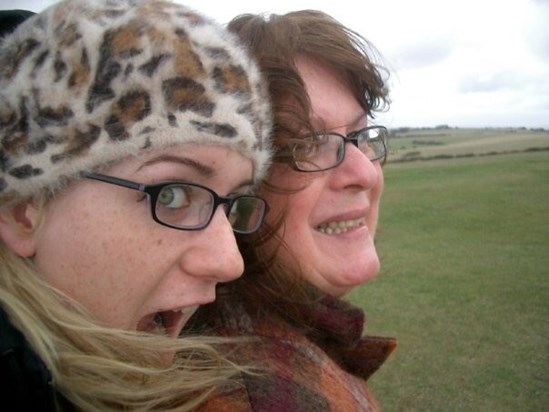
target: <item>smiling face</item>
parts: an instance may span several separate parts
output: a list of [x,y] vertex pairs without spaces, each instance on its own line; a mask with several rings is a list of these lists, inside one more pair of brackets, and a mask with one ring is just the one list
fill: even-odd
[[[321,172],[306,173],[294,171],[290,167],[278,164],[273,167],[270,179],[275,186],[287,189],[304,188],[292,194],[282,194],[266,191],[261,195],[269,202],[272,220],[281,209],[286,211],[285,223],[280,232],[290,252],[280,249],[278,257],[289,267],[299,264],[305,278],[323,291],[334,296],[341,296],[354,287],[375,276],[379,271],[379,262],[374,242],[383,183],[382,169],[378,161],[371,162],[356,146],[347,143],[344,161],[334,169]],[[297,62],[297,66],[306,86],[312,105],[312,123],[317,131],[331,131],[346,135],[366,126],[367,118],[366,113],[353,96],[347,84],[332,70],[310,59],[300,58]]]
[[[114,327],[168,334],[175,337],[198,306],[215,300],[215,284],[236,279],[243,271],[243,261],[237,247],[232,229],[222,206],[217,209],[210,224],[202,230],[192,231],[177,230],[163,226],[152,220],[148,198],[141,192],[89,179],[83,179],[74,183],[58,194],[46,205],[43,222],[34,234],[32,254],[38,271],[54,286],[80,303],[101,323]],[[225,147],[186,144],[159,151],[155,151],[142,158],[125,160],[101,173],[146,184],[170,181],[182,181],[196,183],[209,187],[220,195],[249,192],[253,169],[251,161],[240,154]]]

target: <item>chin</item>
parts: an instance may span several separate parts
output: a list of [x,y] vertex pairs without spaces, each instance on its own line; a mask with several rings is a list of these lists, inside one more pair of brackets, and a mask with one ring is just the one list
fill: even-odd
[[336,298],[342,298],[354,289],[354,287],[336,287],[329,291],[324,291],[328,294]]
[[[341,278],[340,287],[334,287],[344,291],[339,295],[342,296],[348,293],[354,288],[363,284],[375,278],[379,273],[380,269],[380,265],[379,260],[376,259],[375,261],[371,261],[363,264],[351,267],[349,271]],[[359,273],[355,272],[357,267],[364,268]]]

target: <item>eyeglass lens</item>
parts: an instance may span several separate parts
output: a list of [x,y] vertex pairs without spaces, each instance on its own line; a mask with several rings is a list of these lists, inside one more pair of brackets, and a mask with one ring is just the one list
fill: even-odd
[[177,184],[173,184],[162,187],[156,198],[155,211],[156,217],[163,222],[178,227],[199,228],[209,217],[213,202],[212,196],[208,191],[196,186]]
[[364,129],[356,136],[358,144],[359,149],[371,160],[375,160],[379,159],[385,155],[386,151],[386,129],[382,128],[373,128],[369,129]]
[[229,220],[234,230],[240,233],[250,233],[256,231],[261,224],[265,213],[266,205],[264,201],[255,197],[247,196],[242,196],[235,199],[230,208],[228,215]]
[[318,134],[305,139],[295,145],[293,149],[293,155],[294,163],[299,170],[306,171],[317,171],[330,169],[338,165],[343,161],[345,154],[345,146],[347,142],[351,141],[371,160],[378,160],[385,156],[386,152],[386,144],[387,130],[383,127],[372,127],[363,129],[351,134],[347,137],[334,133],[330,133]]
[[265,202],[260,198],[245,195],[237,196],[224,202],[220,197],[217,201],[214,194],[203,187],[187,184],[173,184],[162,187],[156,196],[155,211],[156,220],[171,226],[187,229],[199,229],[205,227],[210,221],[218,204],[226,203],[225,211],[234,231],[241,233],[250,233],[258,229],[262,221],[265,210]]

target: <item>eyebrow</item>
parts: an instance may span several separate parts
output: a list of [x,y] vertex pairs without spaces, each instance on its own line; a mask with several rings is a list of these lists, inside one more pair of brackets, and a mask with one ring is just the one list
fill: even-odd
[[[196,170],[201,175],[207,178],[210,178],[216,175],[216,170],[209,166],[203,164],[193,159],[185,157],[181,157],[170,155],[161,155],[145,162],[137,169],[140,170],[145,167],[158,163],[163,162],[167,162],[181,164],[192,168]],[[244,179],[243,181],[235,186],[233,190],[237,190],[248,186],[250,187],[254,185],[253,179]]]
[[147,166],[162,162],[178,163],[192,168],[199,172],[202,175],[206,177],[211,177],[216,174],[214,169],[195,160],[185,157],[181,157],[170,155],[162,155],[147,161],[141,165],[138,169],[139,170]]
[[[367,119],[367,115],[368,116],[366,112],[361,112],[360,114],[349,123],[344,125],[339,125],[329,128],[326,127],[325,123],[322,118],[315,118],[319,122],[318,123],[323,125],[322,127],[327,131],[338,128],[344,126],[348,128],[358,127],[359,123],[365,119]],[[314,118],[313,117],[312,121],[316,120]]]

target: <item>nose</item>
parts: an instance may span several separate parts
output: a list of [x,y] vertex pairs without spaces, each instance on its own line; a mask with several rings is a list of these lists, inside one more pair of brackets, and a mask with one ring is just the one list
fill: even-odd
[[357,146],[354,141],[346,142],[345,151],[345,155],[342,163],[333,169],[333,175],[332,184],[338,188],[349,187],[355,187],[365,191],[372,188],[381,180],[381,167],[378,161],[371,161]]
[[238,248],[233,230],[223,207],[218,207],[208,226],[200,231],[195,232],[196,236],[194,239],[195,243],[191,248],[194,253],[182,258],[183,264],[187,273],[193,276],[197,276],[217,282],[227,282],[236,279],[241,276],[244,270],[244,264],[242,256]]

